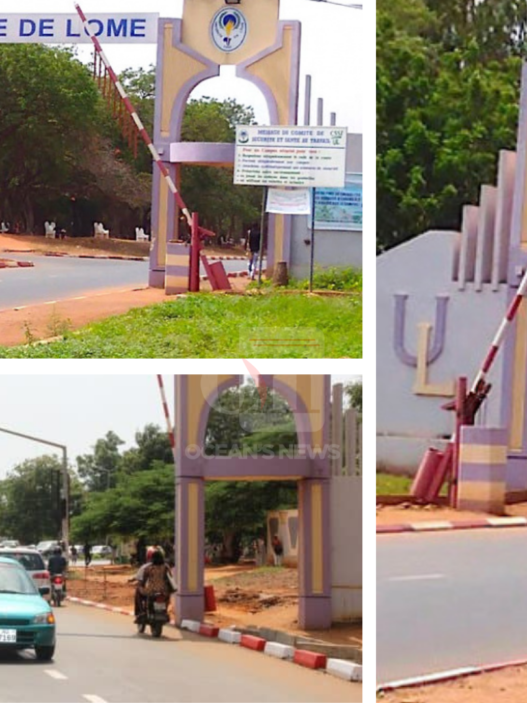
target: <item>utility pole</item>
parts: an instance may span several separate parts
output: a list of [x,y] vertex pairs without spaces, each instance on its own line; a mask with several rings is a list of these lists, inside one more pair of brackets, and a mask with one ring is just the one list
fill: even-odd
[[1,432],[60,449],[62,452],[62,481],[60,495],[60,503],[62,532],[61,537],[65,545],[67,554],[69,550],[69,482],[67,456],[67,446],[36,437],[0,427]]

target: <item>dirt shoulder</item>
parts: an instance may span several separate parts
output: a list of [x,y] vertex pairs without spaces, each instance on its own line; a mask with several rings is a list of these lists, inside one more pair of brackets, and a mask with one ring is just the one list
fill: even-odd
[[[327,643],[352,645],[360,648],[362,644],[362,629],[359,625],[349,624],[335,626],[329,630],[317,631],[306,631],[298,628],[298,570],[289,568],[279,569],[268,568],[256,570],[254,566],[237,566],[210,567],[205,569],[205,583],[214,586],[217,610],[206,614],[206,620],[222,627],[234,625],[245,627],[252,626],[263,627],[315,638]],[[75,569],[76,578],[69,581],[68,591],[70,595],[98,602],[103,602],[115,607],[133,608],[134,585],[126,582],[135,571],[128,567],[98,567],[92,565],[87,571],[83,566]]]
[[[137,242],[132,240],[118,239],[96,239],[92,237],[81,237],[77,238],[67,237],[61,240],[57,239],[49,239],[42,236],[0,234],[0,252],[11,251],[15,252],[43,254],[48,253],[63,253],[75,256],[99,255],[103,256],[114,255],[119,256],[148,257],[150,250],[150,242]],[[203,253],[209,256],[236,256],[245,257],[246,253],[241,247],[225,248],[212,246],[204,248]]]
[[[466,521],[490,517],[488,513],[457,510],[446,507],[431,505],[413,505],[408,503],[393,506],[387,505],[377,505],[377,526],[396,525],[432,521]],[[506,506],[505,516],[512,517],[527,517],[527,503],[519,503]]]
[[449,682],[424,687],[400,689],[396,691],[378,695],[378,699],[387,703],[519,703],[526,700],[527,682],[527,667],[510,667],[512,668],[490,673],[479,674]]
[[[51,303],[42,303],[5,310],[0,310],[0,346],[8,347],[22,345],[41,340],[46,340],[58,337],[68,332],[77,330],[91,323],[128,312],[129,310],[177,299],[177,296],[167,296],[163,289],[149,288],[127,290],[111,288],[79,297]],[[248,282],[246,278],[234,278],[230,280],[233,291],[241,293],[246,289]],[[202,291],[211,291],[210,283],[201,280],[200,287]]]

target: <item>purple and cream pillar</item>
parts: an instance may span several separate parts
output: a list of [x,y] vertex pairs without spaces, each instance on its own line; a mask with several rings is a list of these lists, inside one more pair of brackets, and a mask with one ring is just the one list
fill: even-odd
[[176,553],[176,578],[178,589],[176,596],[176,621],[179,626],[183,619],[202,621],[204,613],[204,580],[203,569],[204,547],[204,479],[202,473],[202,458],[198,446],[191,440],[193,420],[189,411],[191,393],[188,376],[176,376],[175,390],[176,394],[176,516],[175,521]]
[[329,479],[303,479],[299,484],[299,613],[298,620],[300,628],[309,629],[325,629],[331,627],[332,615],[331,603],[330,556],[331,547],[330,536],[330,492]]
[[503,515],[505,504],[507,456],[507,431],[503,428],[495,428],[471,426],[462,426],[460,435],[457,509],[473,510],[493,513],[499,515]]

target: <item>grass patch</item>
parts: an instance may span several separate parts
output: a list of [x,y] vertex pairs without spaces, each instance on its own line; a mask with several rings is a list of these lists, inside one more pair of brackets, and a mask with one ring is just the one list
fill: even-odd
[[409,494],[410,489],[412,482],[411,478],[404,476],[394,475],[382,473],[377,473],[376,478],[376,487],[377,495],[405,495]]
[[[125,315],[109,318],[76,332],[65,331],[65,339],[48,344],[10,348],[0,347],[0,358],[240,358],[243,351],[248,356],[264,358],[362,358],[362,297],[317,297],[269,292],[264,294],[251,296],[220,296],[206,293],[130,311]],[[286,340],[282,346],[266,346],[261,353],[247,354],[247,340],[255,335],[257,329],[259,335]],[[317,346],[310,347],[301,341],[316,336]]]
[[[362,292],[362,271],[351,267],[346,268],[334,267],[329,268],[316,268],[314,272],[313,281],[313,290],[321,290],[351,292]],[[287,289],[309,290],[309,279],[300,279],[290,278]],[[270,279],[263,279],[261,285],[263,289],[269,289],[273,285]],[[257,281],[252,281],[248,287],[250,290],[259,288]]]

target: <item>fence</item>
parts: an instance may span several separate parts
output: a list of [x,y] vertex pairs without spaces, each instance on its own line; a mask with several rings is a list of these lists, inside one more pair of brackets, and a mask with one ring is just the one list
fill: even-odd
[[333,451],[331,466],[331,472],[333,476],[362,476],[362,423],[360,415],[354,408],[344,408],[343,384],[335,384],[332,389],[331,418],[331,439]]

